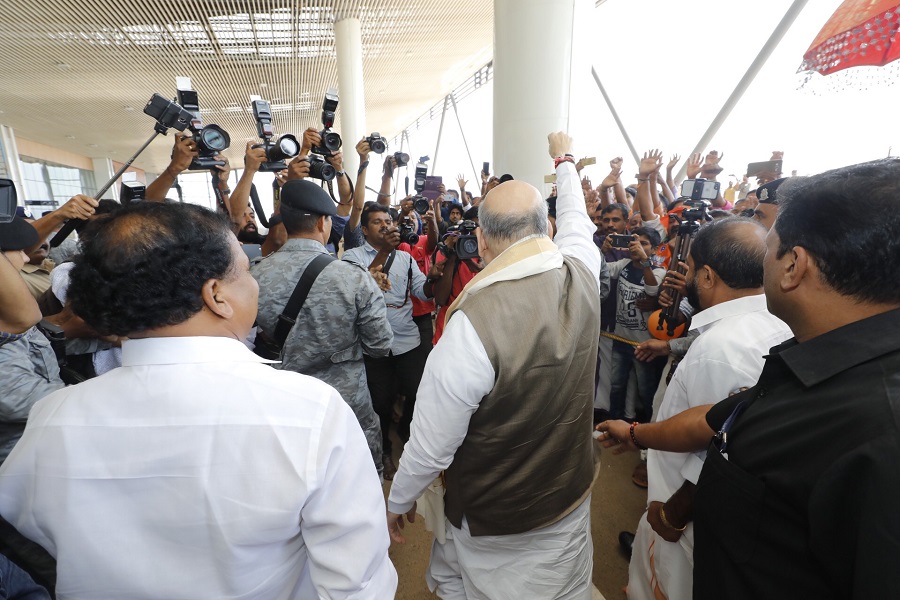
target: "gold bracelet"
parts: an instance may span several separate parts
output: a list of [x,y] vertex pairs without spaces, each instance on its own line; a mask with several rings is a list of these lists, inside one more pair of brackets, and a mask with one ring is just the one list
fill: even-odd
[[685,531],[687,525],[680,528],[674,527],[668,520],[665,515],[664,508],[664,503],[660,507],[660,518],[663,524],[664,525],[669,528],[676,531],[681,532]]

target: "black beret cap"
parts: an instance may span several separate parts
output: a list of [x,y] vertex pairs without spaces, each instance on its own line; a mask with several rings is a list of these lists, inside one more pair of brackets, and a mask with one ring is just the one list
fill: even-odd
[[757,198],[760,203],[777,205],[778,201],[776,193],[777,189],[782,183],[788,179],[787,177],[785,178],[781,178],[762,185],[756,190],[756,194]]
[[295,210],[310,214],[333,216],[337,215],[334,203],[326,191],[318,185],[306,180],[290,180],[282,186],[280,194],[281,203]]

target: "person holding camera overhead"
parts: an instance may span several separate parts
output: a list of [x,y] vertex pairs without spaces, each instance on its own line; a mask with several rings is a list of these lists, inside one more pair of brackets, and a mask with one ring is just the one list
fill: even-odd
[[433,297],[434,280],[421,272],[411,254],[398,248],[401,242],[401,229],[395,226],[387,207],[374,203],[363,208],[360,225],[366,242],[361,246],[344,251],[343,260],[353,263],[375,274],[386,276],[386,284],[382,287],[393,338],[390,355],[382,357],[365,354],[366,374],[374,408],[380,419],[383,447],[384,479],[392,479],[396,470],[392,456],[392,445],[389,435],[394,399],[398,392],[405,396],[404,409],[398,428],[398,434],[403,439],[408,438],[417,393],[424,366],[420,353],[421,336],[413,315],[412,297],[424,301]]

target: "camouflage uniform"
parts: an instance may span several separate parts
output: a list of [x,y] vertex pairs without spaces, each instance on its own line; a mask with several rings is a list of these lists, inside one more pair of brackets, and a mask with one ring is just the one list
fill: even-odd
[[[374,413],[368,388],[362,350],[373,356],[388,356],[393,338],[382,293],[368,272],[348,263],[336,260],[320,273],[312,287],[293,328],[286,339],[279,368],[297,372],[318,378],[334,387],[354,411],[368,442],[378,473],[382,475],[382,446],[379,419]],[[277,320],[307,265],[317,256],[326,252],[325,246],[310,239],[289,239],[281,249],[252,267],[251,272],[259,284],[258,326],[272,338]]]

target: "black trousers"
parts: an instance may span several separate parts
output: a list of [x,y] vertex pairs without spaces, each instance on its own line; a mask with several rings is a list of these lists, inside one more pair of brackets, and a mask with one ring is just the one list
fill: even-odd
[[364,356],[369,391],[372,398],[373,407],[379,418],[381,428],[384,454],[392,454],[392,444],[389,435],[392,418],[394,400],[398,393],[405,397],[402,416],[398,428],[398,435],[404,440],[408,440],[415,404],[417,391],[428,355],[431,351],[433,331],[430,314],[414,318],[419,327],[421,342],[418,347],[403,354],[377,358],[368,356]]

